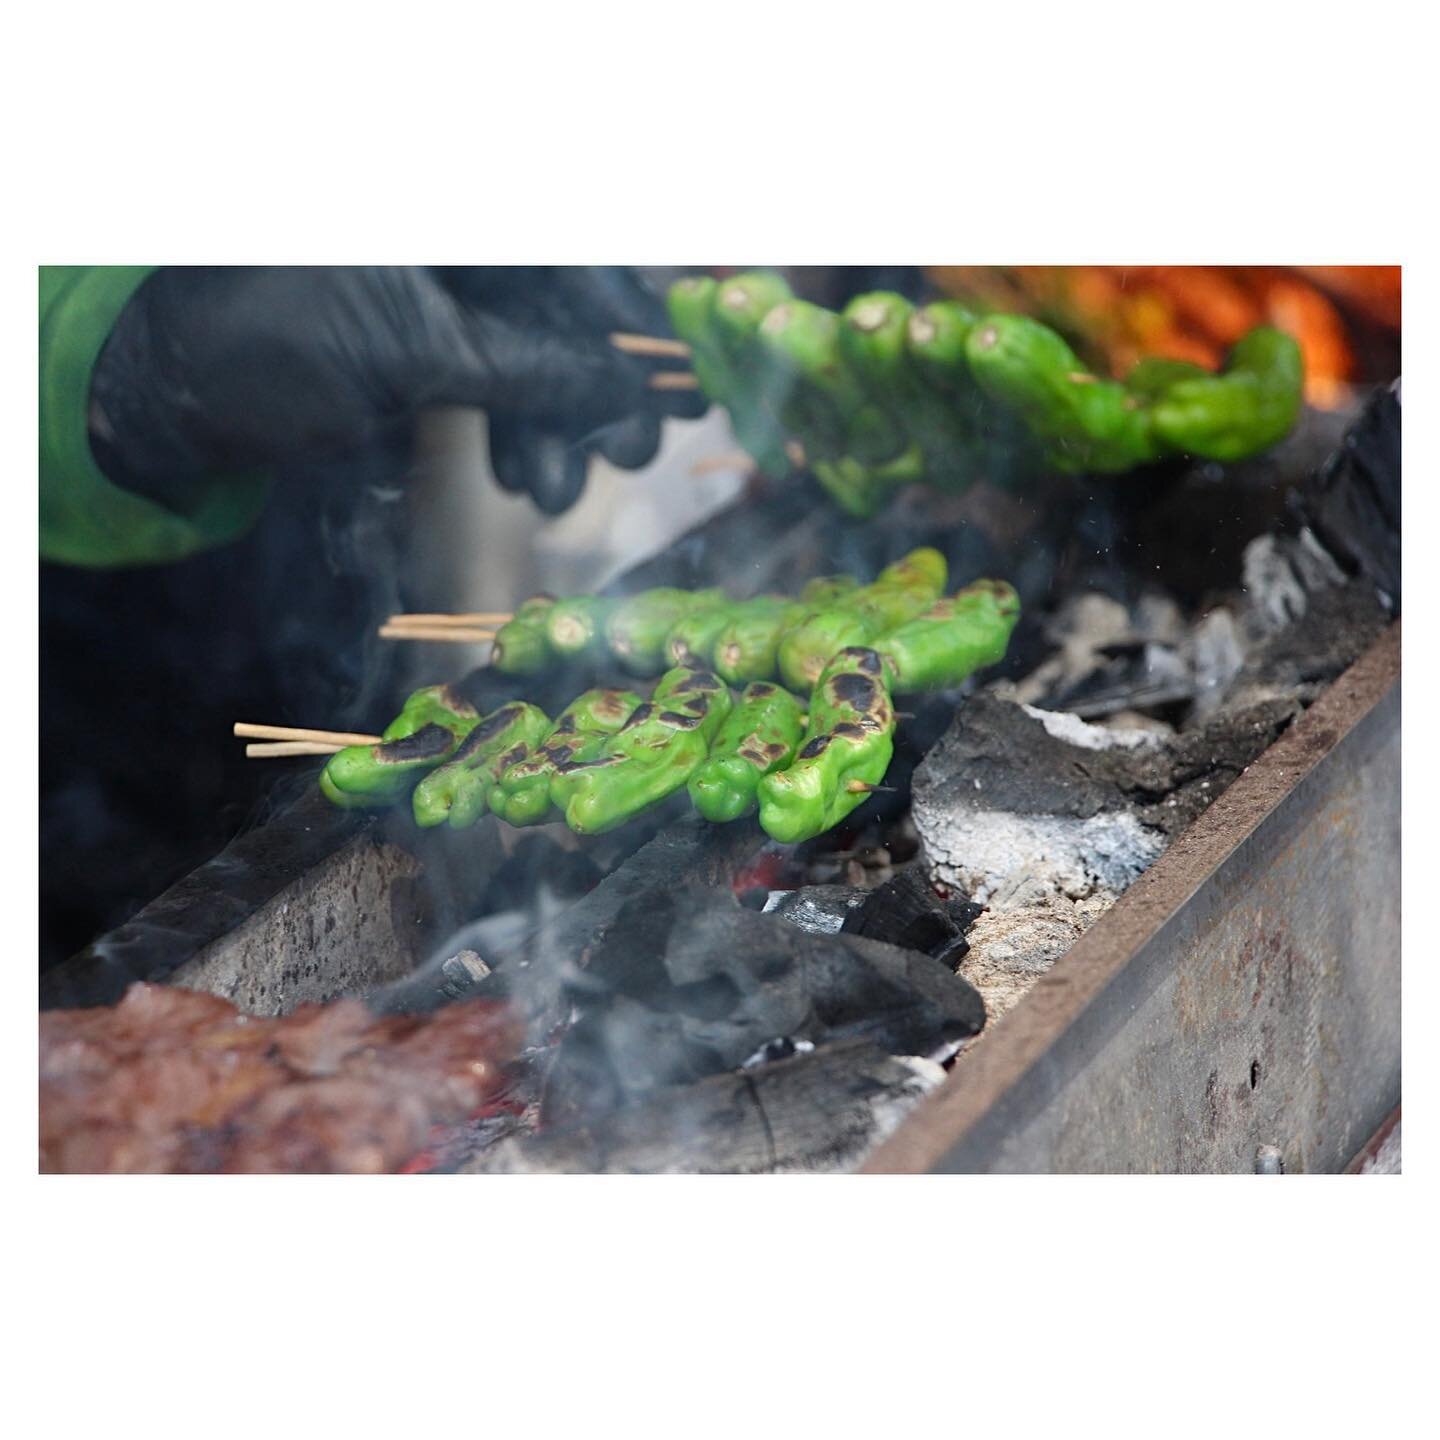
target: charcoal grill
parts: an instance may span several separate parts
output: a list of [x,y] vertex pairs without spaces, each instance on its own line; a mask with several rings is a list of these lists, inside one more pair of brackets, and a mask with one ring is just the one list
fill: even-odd
[[[1399,1102],[1399,627],[1398,622],[1186,832],[1009,1013],[992,1025],[864,1165],[870,1171],[1160,1171],[1343,1170]],[[390,1004],[433,1005],[467,992],[477,979],[462,960],[416,972],[438,941],[458,929],[505,858],[507,839],[493,823],[459,836],[417,833],[405,818],[338,814],[313,793],[227,849],[89,949],[42,978],[42,1005],[106,1004],[139,978],[215,991],[255,1014],[280,1014],[301,1003],[363,993]],[[1004,573],[987,537],[1009,525],[1074,530],[1074,508],[1046,519],[1048,497],[920,497],[866,526],[839,521],[812,493],[793,488],[738,505],[626,577],[625,586],[717,583],[752,593],[823,569],[873,570],[906,547],[945,537],[955,574]],[[548,923],[552,947],[575,957],[644,884],[726,889],[764,837],[746,824],[715,829],[668,817],[613,844],[601,885]],[[1305,426],[1283,451],[1229,477],[1246,502],[1246,524],[1218,537],[1222,565],[1271,517],[1279,476],[1308,472],[1335,440],[1335,424]]]

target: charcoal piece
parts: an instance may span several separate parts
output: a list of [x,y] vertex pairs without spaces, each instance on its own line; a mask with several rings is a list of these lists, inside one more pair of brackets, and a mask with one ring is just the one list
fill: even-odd
[[1066,714],[1040,711],[981,694],[959,709],[950,730],[916,773],[912,813],[925,845],[931,880],[988,905],[1022,879],[1040,875],[1051,888],[1076,900],[1101,891],[1120,894],[1277,736],[1301,708],[1297,700],[1281,695],[1260,698],[1240,709],[1227,709],[1198,729],[1174,737],[1139,731],[1107,731]]
[[1394,616],[1401,611],[1401,389],[1399,380],[1371,397],[1335,452],[1292,496],[1292,507],[1350,574],[1364,576],[1380,593],[1387,610]]
[[[408,976],[367,996],[366,1002],[375,1013],[424,1013],[462,997],[454,994],[453,978],[440,975],[440,962],[467,944],[478,950],[495,974],[484,981],[484,994],[505,994],[530,1022],[532,1042],[538,1043],[559,1018],[564,979],[583,958],[588,947],[614,923],[619,912],[632,899],[672,888],[721,887],[728,898],[733,871],[757,844],[757,832],[742,824],[714,826],[693,815],[660,831],[579,900],[562,908],[541,908],[538,922],[520,925],[507,923],[502,934],[491,931],[484,921],[453,934],[433,959]],[[477,985],[466,993],[481,993]]]
[[963,934],[983,909],[962,895],[939,897],[920,866],[912,865],[864,896],[863,902],[845,917],[843,931],[925,953],[954,967],[969,949]]
[[781,893],[775,903],[767,906],[764,913],[776,915],[803,930],[816,934],[834,934],[844,928],[848,917],[864,902],[868,892],[862,888],[842,885],[813,885]]
[[1292,696],[1301,704],[1309,704],[1374,642],[1389,621],[1374,586],[1366,579],[1355,579],[1343,585],[1321,589],[1307,595],[1304,614],[1265,640],[1249,655],[1226,696],[1226,708],[1253,704],[1279,696]]
[[547,1124],[596,1114],[627,1104],[662,1086],[684,1084],[741,1065],[769,1041],[781,1037],[821,1044],[845,1038],[864,1038],[892,1054],[929,1056],[943,1053],[984,1026],[984,1008],[972,987],[930,956],[850,935],[815,936],[774,917],[746,910],[721,893],[679,893],[669,886],[641,895],[626,904],[590,955],[589,965],[567,988],[579,1016],[560,1043],[541,1111]]
[[457,1167],[464,1173],[779,1173],[851,1171],[945,1075],[943,1069],[927,1060],[891,1057],[869,1042],[846,1040],[742,1072],[712,1076],[687,1087],[659,1090],[636,1104],[589,1122],[547,1129],[528,1139],[509,1139]]

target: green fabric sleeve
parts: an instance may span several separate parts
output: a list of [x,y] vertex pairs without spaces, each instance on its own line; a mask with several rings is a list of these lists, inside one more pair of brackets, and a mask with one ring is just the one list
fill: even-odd
[[182,515],[111,482],[97,464],[89,444],[89,406],[92,370],[120,312],[155,266],[41,266],[39,273],[39,389],[40,555],[45,560],[98,568],[168,563],[240,538],[252,527],[265,503],[270,480],[258,475],[197,477],[188,511]]

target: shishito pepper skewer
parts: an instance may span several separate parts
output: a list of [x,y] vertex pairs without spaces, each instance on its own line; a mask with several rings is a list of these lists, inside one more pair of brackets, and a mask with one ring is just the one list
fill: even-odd
[[581,834],[597,834],[613,829],[685,786],[692,772],[706,757],[714,735],[730,710],[731,697],[723,682],[710,671],[677,666],[660,679],[650,700],[639,705],[618,732],[608,737],[596,753],[557,762],[550,792],[571,829]]
[[350,746],[332,755],[322,771],[319,782],[322,791],[331,802],[341,808],[382,808],[398,802],[420,777],[450,756],[459,742],[452,730],[432,722],[402,737],[374,746]]
[[713,668],[713,656],[718,638],[734,620],[740,607],[738,602],[725,601],[698,607],[678,621],[668,634],[664,646],[664,654],[670,667]]
[[640,702],[640,697],[632,692],[612,689],[591,689],[580,696],[566,708],[531,753],[502,771],[488,793],[489,808],[508,823],[518,826],[542,823],[552,816],[550,786],[558,764],[593,753],[628,719]]
[[[963,488],[975,479],[978,467],[972,451],[977,437],[980,396],[967,374],[947,375],[943,388],[927,381],[909,345],[912,320],[921,336],[940,332],[940,321],[928,313],[916,321],[917,313],[904,297],[888,292],[873,292],[856,298],[844,311],[840,341],[843,354],[872,401],[888,411],[923,457],[923,479],[953,489]],[[964,366],[962,345],[958,363]],[[959,321],[947,321],[953,330]]]
[[762,777],[758,785],[760,824],[771,837],[783,843],[797,843],[830,829],[865,799],[870,789],[879,785],[893,755],[895,714],[887,687],[884,661],[873,649],[851,646],[833,657],[811,696],[806,737],[792,765]]
[[975,671],[1002,660],[1021,610],[1017,593],[1004,581],[980,580],[951,596],[937,601],[926,611],[875,640],[872,646],[885,662],[892,689],[898,693],[922,692],[956,686]]
[[620,602],[610,597],[574,596],[560,599],[547,613],[545,622],[546,638],[553,653],[565,660],[588,654],[603,653],[605,643],[604,624]]
[[481,721],[472,704],[446,684],[420,688],[408,696],[398,716],[384,729],[379,745],[351,745],[332,755],[321,773],[320,787],[330,800],[343,808],[383,807],[397,802],[420,776],[439,765]]
[[694,611],[727,602],[723,590],[711,589],[692,592],[670,587],[661,587],[637,593],[621,601],[605,621],[604,632],[607,651],[626,669],[638,676],[658,675],[666,668],[665,642],[670,632],[679,621]]
[[487,809],[487,796],[502,770],[522,759],[550,728],[551,722],[542,710],[523,701],[504,705],[483,719],[461,742],[451,758],[421,779],[412,796],[412,808],[417,824],[425,829],[445,823],[455,830],[473,825]]
[[729,404],[732,426],[738,439],[764,474],[779,479],[793,468],[786,447],[786,432],[778,411],[782,397],[775,387],[775,377],[769,368],[759,328],[767,314],[793,297],[784,279],[770,272],[750,272],[730,278],[719,286],[713,298],[713,331],[728,360],[733,383]]
[[519,606],[513,619],[499,629],[492,645],[491,666],[505,674],[530,675],[543,671],[550,662],[552,657],[545,626],[548,615],[555,603],[554,596],[540,595],[529,599]]
[[803,692],[815,684],[830,657],[846,647],[865,644],[927,608],[938,599],[946,584],[947,566],[943,554],[930,547],[921,547],[886,568],[872,584],[861,587],[832,607],[819,611],[788,630],[779,643],[777,659],[781,678],[789,688]]
[[1154,441],[1148,410],[1121,383],[1101,379],[1087,370],[1058,333],[1023,315],[991,315],[975,326],[966,339],[966,358],[976,382],[991,399],[1017,413],[1044,445],[1051,463],[1064,472],[1119,472],[1156,459],[1160,452]]
[[1275,329],[1260,327],[1247,334],[1232,348],[1224,369],[1218,375],[1175,377],[1154,400],[1149,413],[1154,435],[1163,445],[1180,452],[1224,462],[1236,460],[1277,443],[1291,430],[1299,415],[1303,391],[1303,360],[1295,339]]
[[752,813],[758,806],[757,792],[761,777],[792,763],[805,729],[802,704],[793,694],[772,683],[761,681],[748,686],[716,734],[707,757],[689,776],[688,791],[695,808],[705,819],[722,824]]

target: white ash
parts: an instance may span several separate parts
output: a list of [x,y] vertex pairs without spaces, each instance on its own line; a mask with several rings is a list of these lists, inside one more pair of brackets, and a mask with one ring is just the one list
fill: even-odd
[[1052,879],[1055,892],[1080,900],[1101,891],[1122,892],[1160,855],[1166,842],[1162,834],[1145,826],[1127,811],[1104,813],[1087,818],[1045,814],[1021,814],[989,809],[969,809],[949,815],[942,829],[931,832],[940,843],[929,848],[932,873],[937,882],[967,894],[978,903],[988,905],[1013,882],[1042,870]]
[[1021,707],[1025,713],[1040,721],[1048,733],[1055,738],[1086,749],[1099,750],[1115,747],[1131,748],[1157,744],[1160,735],[1148,729],[1126,727],[1112,728],[1091,724],[1068,712],[1048,711],[1026,704]]
[[984,1039],[988,1026],[1014,1006],[1027,991],[1117,899],[1112,891],[1099,890],[1081,900],[1073,900],[1062,894],[1046,891],[1038,899],[990,908],[974,922],[966,936],[970,949],[962,959],[958,971],[983,995],[987,1014],[987,1028],[972,1044]]
[[1245,549],[1242,562],[1243,586],[1246,599],[1246,623],[1257,639],[1279,632],[1304,616],[1314,593],[1343,584],[1346,576],[1307,526],[1295,537],[1267,534],[1256,538]]

